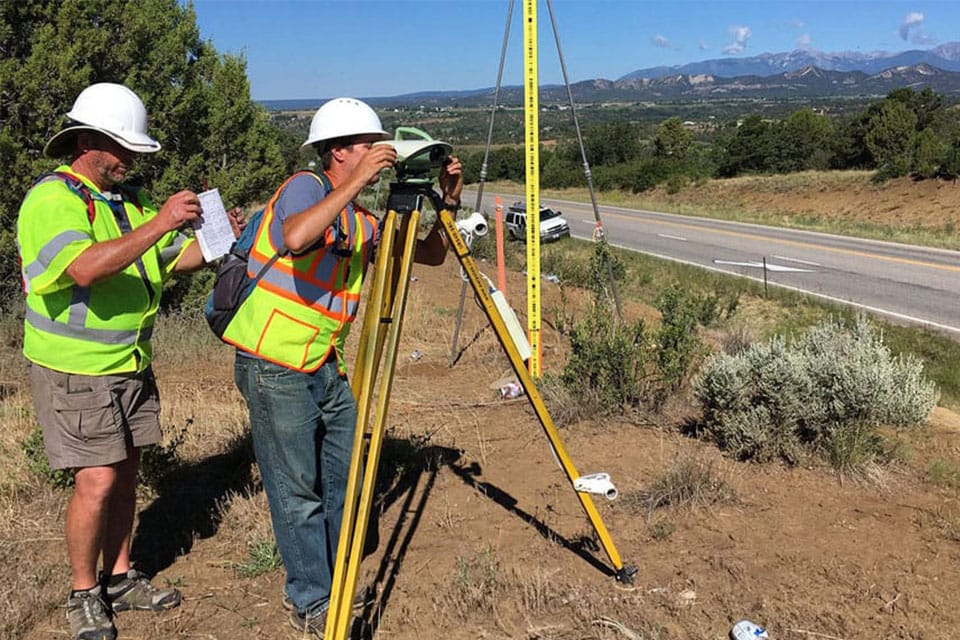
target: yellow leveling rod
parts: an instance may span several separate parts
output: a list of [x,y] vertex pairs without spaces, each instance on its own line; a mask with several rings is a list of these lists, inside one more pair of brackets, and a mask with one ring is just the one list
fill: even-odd
[[524,0],[523,12],[524,32],[524,97],[526,204],[526,245],[528,333],[531,350],[529,365],[530,374],[535,378],[541,378],[541,360],[542,354],[541,331],[540,235],[539,174],[539,150],[538,49],[537,0]]
[[[377,473],[385,430],[398,346],[416,244],[416,237],[420,213],[414,211],[401,217],[398,237],[401,253],[397,256],[392,247],[393,233],[385,232],[380,244],[374,272],[374,285],[368,302],[359,356],[363,356],[363,378],[357,389],[358,414],[343,516],[325,629],[325,637],[335,640],[348,639],[352,615],[352,607],[373,501]],[[376,383],[376,370],[382,355],[384,359],[372,427],[367,434],[368,415]],[[389,211],[384,229],[389,230],[394,228],[397,213]],[[362,472],[363,477],[358,498],[357,485]],[[369,434],[369,446],[363,447],[363,440]]]
[[[438,214],[463,270],[467,275],[477,298],[484,310],[515,372],[519,379],[549,441],[553,451],[573,488],[575,479],[580,477],[566,450],[532,376],[529,372],[500,314],[467,244],[458,231],[453,214],[445,209]],[[637,567],[625,566],[589,494],[574,489],[614,569],[616,580],[626,583],[632,583]]]

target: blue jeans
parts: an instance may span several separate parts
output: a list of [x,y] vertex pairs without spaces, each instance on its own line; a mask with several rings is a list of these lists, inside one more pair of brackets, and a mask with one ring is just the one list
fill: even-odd
[[310,375],[262,360],[238,355],[235,362],[235,381],[248,406],[255,452],[269,504],[275,537],[286,571],[285,592],[300,612],[317,613],[327,608],[330,595],[334,558],[337,550],[357,414],[356,402],[347,380],[338,374],[335,356]]

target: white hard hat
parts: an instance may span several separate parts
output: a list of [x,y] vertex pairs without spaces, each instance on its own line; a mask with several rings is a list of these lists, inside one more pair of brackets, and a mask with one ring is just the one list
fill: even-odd
[[70,151],[69,147],[77,133],[85,130],[103,133],[128,150],[140,153],[149,153],[159,151],[162,146],[147,134],[147,113],[142,101],[133,91],[122,85],[110,83],[98,83],[88,87],[80,93],[67,117],[72,121],[69,126],[56,134],[48,141],[43,152],[49,157],[61,157]]
[[352,98],[341,97],[326,102],[317,110],[312,119],[307,139],[301,147],[306,147],[318,142],[344,137],[376,134],[385,139],[389,137],[388,133],[383,130],[380,119],[371,107],[362,101]]

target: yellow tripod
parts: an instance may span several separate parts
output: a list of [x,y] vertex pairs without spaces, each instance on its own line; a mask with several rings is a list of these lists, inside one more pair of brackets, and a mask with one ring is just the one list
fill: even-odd
[[[573,487],[579,475],[568,455],[541,396],[517,348],[451,212],[443,208],[443,201],[428,183],[392,183],[391,194],[374,268],[374,279],[362,328],[357,359],[358,367],[352,386],[358,405],[358,415],[346,492],[341,531],[335,562],[325,637],[334,640],[347,640],[350,628],[353,602],[367,529],[369,523],[393,377],[422,205],[428,200],[438,215],[455,254],[511,363],[541,424],[556,457]],[[623,563],[589,493],[574,489],[612,565],[617,581],[631,584],[637,569]],[[376,387],[377,391],[373,423],[368,425]],[[383,361],[378,388],[377,372],[382,357]]]

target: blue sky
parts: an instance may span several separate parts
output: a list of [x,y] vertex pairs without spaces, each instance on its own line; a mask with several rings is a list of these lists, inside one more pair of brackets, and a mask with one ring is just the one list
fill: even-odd
[[[193,0],[200,31],[220,51],[246,57],[253,99],[327,98],[343,95],[362,97],[389,96],[420,91],[475,89],[495,85],[509,1],[503,0]],[[960,38],[960,3],[948,0],[917,2],[877,0],[788,1],[684,0],[553,0],[553,7],[570,81],[598,78],[614,79],[639,68],[679,64],[720,57],[742,57],[807,48],[828,52],[926,49]],[[562,75],[545,0],[539,0],[540,84],[561,83]],[[515,0],[503,84],[522,84],[522,0]]]

